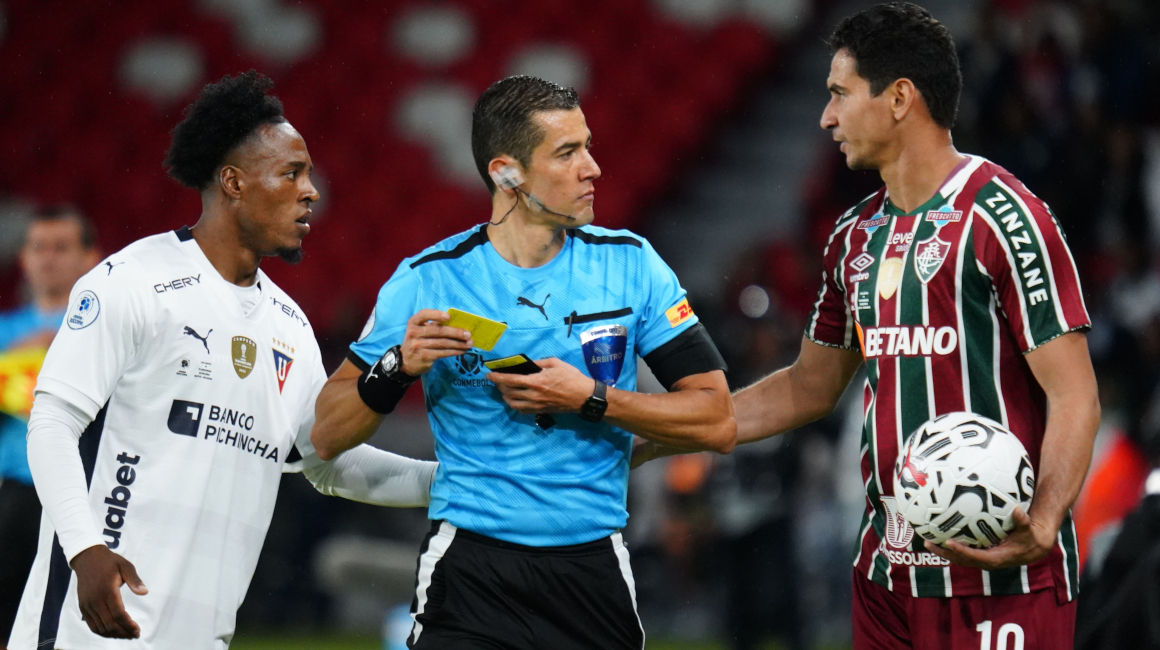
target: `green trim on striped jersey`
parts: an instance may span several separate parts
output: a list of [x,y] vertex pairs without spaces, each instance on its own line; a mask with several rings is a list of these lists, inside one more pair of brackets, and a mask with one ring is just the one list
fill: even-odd
[[1061,525],[1059,533],[1059,540],[1065,556],[1065,564],[1069,601],[1079,597],[1079,558],[1077,537],[1070,509]]
[[[980,189],[974,202],[991,218],[1006,245],[1008,261],[1014,268],[1021,303],[1030,335],[1027,345],[1033,348],[1045,340],[1059,335],[1061,329],[1052,288],[1053,279],[1048,268],[1044,248],[1034,224],[1034,216],[1024,210],[1015,196],[993,180]],[[998,269],[989,269],[993,273],[998,273]]]
[[[960,345],[966,346],[967,366],[964,370],[970,391],[972,412],[1002,422],[1002,411],[995,376],[996,330],[999,326],[997,313],[992,311],[994,296],[992,290],[992,281],[978,267],[973,237],[967,237],[962,254],[964,258],[963,271],[960,278],[962,294],[961,314],[964,330]],[[987,224],[974,221],[971,228],[987,228]]]
[[864,540],[865,532],[870,521],[870,516],[869,511],[864,510],[860,524],[858,528],[859,533],[851,556],[852,560],[856,565],[859,560],[862,549]]
[[[943,567],[915,567],[914,572],[915,586],[913,590],[918,597],[943,597],[947,596],[945,577]],[[929,553],[923,546],[920,550],[916,550],[915,553]]]
[[1024,594],[1028,591],[1024,589],[1023,576],[1023,571],[1024,567],[1012,567],[990,571],[990,577],[991,595],[995,596]]

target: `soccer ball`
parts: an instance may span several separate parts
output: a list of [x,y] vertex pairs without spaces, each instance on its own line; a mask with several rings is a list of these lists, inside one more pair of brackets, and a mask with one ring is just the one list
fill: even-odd
[[921,537],[941,545],[952,539],[976,548],[985,548],[998,544],[1015,526],[1013,512],[1017,506],[1026,512],[1034,495],[1035,477],[1027,451],[1017,437],[1000,423],[973,413],[957,412],[940,416],[921,426],[910,438],[897,461],[894,474],[894,492],[900,514]]

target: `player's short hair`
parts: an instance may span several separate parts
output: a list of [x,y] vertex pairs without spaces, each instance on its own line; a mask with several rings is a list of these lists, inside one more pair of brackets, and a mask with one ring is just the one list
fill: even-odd
[[[30,230],[33,224],[45,222],[73,221],[79,225],[80,243],[83,249],[90,250],[97,244],[97,233],[93,222],[78,208],[72,204],[60,203],[46,206],[38,209],[34,212],[28,225]],[[28,234],[26,229],[25,238]]]
[[164,163],[170,176],[188,188],[204,190],[214,179],[215,173],[229,154],[244,141],[260,126],[285,122],[282,102],[275,96],[268,94],[273,85],[271,78],[252,70],[232,77],[226,76],[216,83],[206,84],[198,98],[184,110],[184,119],[172,130],[172,141]]
[[503,154],[510,155],[526,167],[530,164],[533,151],[542,141],[544,133],[531,118],[537,112],[555,110],[569,110],[580,107],[577,91],[539,78],[521,75],[506,78],[492,84],[479,98],[474,108],[472,123],[472,152],[477,168],[490,192],[494,195],[496,187],[488,172],[488,164],[497,156]]
[[869,82],[872,94],[877,97],[888,85],[901,78],[910,79],[919,91],[934,121],[944,128],[951,128],[955,122],[963,81],[955,45],[949,30],[925,9],[909,2],[892,2],[878,5],[842,20],[828,41],[833,54],[845,48],[853,56],[858,74]]

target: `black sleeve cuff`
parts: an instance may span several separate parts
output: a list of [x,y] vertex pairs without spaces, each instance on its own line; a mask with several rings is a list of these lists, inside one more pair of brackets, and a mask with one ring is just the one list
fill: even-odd
[[350,349],[345,357],[362,372],[366,372],[370,368],[371,364],[369,364],[365,361],[356,353]]
[[678,380],[690,376],[718,370],[727,371],[727,365],[704,327],[700,322],[643,357],[646,363],[663,386],[669,391]]

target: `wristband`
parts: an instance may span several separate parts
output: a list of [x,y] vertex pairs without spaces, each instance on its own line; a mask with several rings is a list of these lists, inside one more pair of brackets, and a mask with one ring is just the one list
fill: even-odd
[[381,359],[373,364],[358,378],[358,394],[366,406],[377,413],[384,415],[392,412],[404,395],[409,387],[419,379],[406,374],[401,368],[401,353],[400,346],[395,346],[387,350]]

